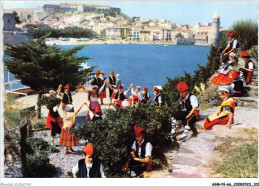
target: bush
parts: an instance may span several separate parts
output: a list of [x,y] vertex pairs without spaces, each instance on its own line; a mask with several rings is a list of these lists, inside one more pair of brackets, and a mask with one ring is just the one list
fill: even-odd
[[110,109],[105,111],[106,118],[104,120],[100,120],[88,123],[88,126],[82,125],[76,127],[75,131],[79,138],[90,141],[95,147],[97,156],[103,163],[105,167],[106,177],[128,177],[123,173],[123,168],[129,156],[134,139],[134,133],[133,128],[135,124],[139,124],[145,128],[147,135],[147,137],[153,146],[153,158],[163,158],[162,154],[172,145],[172,141],[169,135],[170,135],[171,125],[169,115],[169,111],[165,108],[160,109],[156,106],[146,104],[142,104],[137,108],[130,108],[120,109],[116,111]]
[[256,60],[257,62],[258,60],[258,46],[253,46],[250,50],[246,51],[250,54],[250,56]]
[[239,20],[233,23],[233,24],[231,27],[231,29],[235,34],[236,39],[239,41],[240,47],[242,51],[244,51],[248,50],[253,46],[258,45],[258,24],[257,22],[250,19],[247,19],[243,20]]
[[26,157],[27,163],[28,173],[27,173],[29,178],[49,177],[51,177],[55,174],[56,170],[54,165],[50,164],[49,161],[48,154],[51,152],[58,152],[58,149],[49,145],[47,142],[41,139],[37,138],[27,138],[26,141],[26,153],[27,153]]
[[45,129],[45,124],[41,123],[43,122],[38,122],[35,124],[33,124],[33,128],[36,129],[42,128]]

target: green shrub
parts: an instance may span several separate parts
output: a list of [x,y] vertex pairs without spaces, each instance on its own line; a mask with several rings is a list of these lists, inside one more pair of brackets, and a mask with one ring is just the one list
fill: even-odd
[[116,111],[110,109],[105,111],[106,118],[104,120],[100,120],[93,122],[88,122],[87,127],[83,125],[78,126],[75,131],[79,138],[92,142],[95,148],[97,156],[104,163],[106,175],[108,177],[128,177],[123,173],[123,168],[129,156],[134,139],[135,141],[133,128],[135,124],[139,124],[145,128],[147,135],[147,137],[153,146],[153,157],[154,159],[163,157],[163,153],[172,145],[172,141],[169,135],[170,135],[171,125],[169,116],[169,112],[166,107],[160,109],[156,106],[148,104],[142,104],[136,108],[129,107],[124,109],[120,109]]
[[258,45],[258,24],[256,21],[249,19],[245,19],[243,20],[238,20],[232,24],[234,25],[231,26],[231,30],[234,31],[236,39],[237,39],[240,45],[240,49],[243,51],[249,50],[252,47],[256,45]]
[[28,175],[29,178],[36,178],[51,177],[55,174],[56,170],[54,165],[50,164],[49,165],[49,160],[48,155],[44,152],[40,152],[42,153],[36,154],[30,155],[32,154],[27,155],[27,159]]
[[250,50],[246,51],[250,54],[250,56],[258,61],[258,46],[253,46]]
[[258,149],[257,142],[256,144],[250,145],[244,145],[240,146],[235,154],[226,154],[225,153],[223,162],[218,163],[220,162],[214,164],[214,168],[215,172],[219,173],[223,176],[221,177],[236,178],[240,178],[257,177],[258,175]]
[[50,164],[49,161],[48,154],[51,152],[56,152],[60,151],[55,147],[51,146],[47,142],[42,139],[36,138],[27,138],[26,141],[26,156],[28,172],[28,177],[31,178],[47,177],[51,177],[55,174],[56,170],[54,165]]
[[35,123],[37,124],[33,124],[33,128],[36,129],[41,128],[45,129],[45,127],[46,127],[44,123],[40,122]]

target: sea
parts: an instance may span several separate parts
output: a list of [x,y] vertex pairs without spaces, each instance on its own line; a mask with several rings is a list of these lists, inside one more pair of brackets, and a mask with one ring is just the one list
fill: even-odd
[[[207,56],[211,48],[207,46],[181,45],[147,45],[134,44],[110,45],[103,44],[105,45],[87,45],[76,54],[80,57],[85,56],[91,58],[86,62],[90,66],[98,66],[93,72],[97,70],[104,71],[106,79],[109,77],[110,70],[114,70],[115,74],[120,74],[120,78],[125,90],[129,88],[130,84],[133,83],[135,88],[136,86],[147,87],[149,92],[152,93],[154,86],[162,86],[167,83],[167,77],[172,79],[177,76],[183,76],[185,71],[193,76],[194,70],[198,69],[198,64],[203,65],[207,64]],[[7,72],[5,67],[5,82],[16,80],[12,74]],[[70,49],[76,46],[74,45],[67,46],[58,46],[62,49]],[[24,86],[19,83],[12,86],[12,89],[20,88]],[[9,57],[4,56],[4,60]]]

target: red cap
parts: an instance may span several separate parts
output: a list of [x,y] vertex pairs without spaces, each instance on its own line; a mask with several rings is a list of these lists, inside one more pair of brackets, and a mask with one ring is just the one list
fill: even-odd
[[98,69],[95,74],[100,74],[100,71]]
[[118,89],[123,89],[123,85],[121,83],[118,87]]
[[154,91],[158,91],[159,89],[156,87],[154,87]]
[[144,91],[147,91],[149,89],[146,87],[144,87]]
[[137,134],[144,132],[144,128],[143,128],[137,124],[134,126],[134,133]]
[[92,143],[88,143],[83,150],[85,153],[92,156],[94,152],[94,149]]
[[178,93],[179,91],[180,93],[185,91],[189,89],[187,84],[184,82],[180,82],[177,86]]
[[114,71],[112,69],[110,72],[111,75],[114,75]]
[[63,87],[66,89],[69,89],[69,84],[67,84]]
[[235,70],[234,70],[232,74],[232,78],[235,80],[239,79],[240,77],[240,73]]
[[229,31],[228,34],[229,37],[233,37],[234,36],[234,32],[233,31]]
[[248,52],[244,51],[242,51],[240,55],[240,57],[250,57],[250,54]]

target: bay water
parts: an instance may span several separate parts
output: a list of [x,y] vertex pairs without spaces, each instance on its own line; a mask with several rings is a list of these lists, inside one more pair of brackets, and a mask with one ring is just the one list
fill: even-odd
[[[162,86],[168,82],[166,77],[173,78],[177,76],[183,76],[185,71],[193,75],[195,70],[198,69],[198,64],[203,65],[207,64],[207,56],[210,50],[210,47],[204,46],[182,45],[139,45],[133,44],[125,45],[87,45],[76,54],[80,57],[85,56],[92,58],[88,60],[88,65],[93,66],[99,66],[93,70],[105,71],[105,77],[109,77],[110,70],[114,70],[115,74],[120,74],[120,78],[124,86],[124,90],[128,89],[131,83],[135,84],[134,88],[139,85],[143,89],[144,86],[148,87],[149,92],[152,93],[154,86]],[[63,49],[68,49],[76,47],[71,45],[69,46],[58,46]],[[5,82],[8,82],[8,74],[5,67]],[[21,83],[13,86],[13,89],[22,87]],[[15,80],[14,76],[10,73],[9,81]],[[9,58],[4,55],[4,59]]]

